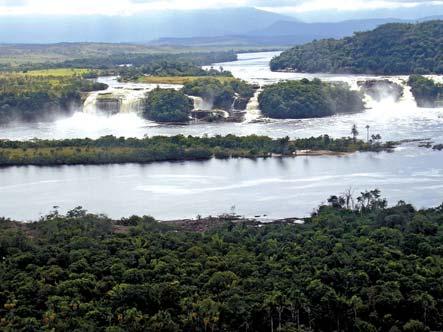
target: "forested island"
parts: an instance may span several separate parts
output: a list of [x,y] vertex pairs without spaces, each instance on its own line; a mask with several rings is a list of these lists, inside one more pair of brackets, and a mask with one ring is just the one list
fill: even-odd
[[307,79],[303,79],[299,81],[287,81],[268,86],[260,93],[258,100],[263,114],[268,117],[275,118],[286,118],[295,119],[323,117],[341,113],[354,113],[364,111],[364,106],[363,97],[359,92],[351,91],[348,85],[343,83],[325,83],[317,79],[311,81]]
[[357,33],[353,36],[338,40],[330,39],[316,41],[287,50],[272,60],[270,66],[272,70],[277,71],[281,70],[285,71],[335,73],[378,74],[382,75],[443,74],[443,46],[441,39],[443,32],[443,21],[437,20],[414,24],[407,24],[395,23],[383,25],[371,31]]
[[[133,217],[117,220],[89,214],[79,207],[62,216],[56,211],[36,223],[20,223],[0,218],[0,329],[7,331],[35,331],[44,330],[67,331],[270,331],[399,331],[410,332],[443,330],[443,258],[443,206],[419,211],[404,201],[389,209],[377,190],[362,193],[354,199],[351,195],[333,196],[302,224],[283,222],[264,224],[231,216],[173,223],[160,223],[150,217]],[[205,232],[199,233],[186,228],[187,223],[208,225]]]
[[0,124],[4,124],[15,120],[24,121],[28,121],[51,120],[59,116],[72,114],[75,108],[81,107],[84,97],[87,92],[106,89],[107,85],[94,82],[85,78],[93,74],[93,72],[73,70],[68,70],[59,71],[40,71],[20,73],[0,73]]
[[365,142],[352,137],[335,139],[326,135],[315,137],[291,140],[287,137],[279,139],[273,139],[269,137],[252,135],[243,137],[234,135],[207,137],[179,136],[170,137],[160,136],[142,139],[107,136],[95,140],[86,139],[44,140],[18,141],[0,140],[0,166],[34,165],[47,166],[87,164],[136,163],[146,163],[160,161],[207,160],[214,157],[222,159],[233,158],[250,158],[278,156],[296,156],[298,152],[304,155],[310,152],[314,154],[329,153],[343,153],[361,151],[390,151],[398,144],[394,142],[383,143],[376,141]]
[[428,107],[432,108],[434,107],[443,106],[443,84],[437,83],[432,79],[417,75],[413,75],[409,77],[408,83],[411,87],[411,91],[417,103],[418,107]]
[[159,122],[184,122],[189,121],[191,111],[194,107],[193,100],[184,94],[183,92],[172,89],[163,89],[157,88],[150,92],[146,101],[143,116],[148,119]]

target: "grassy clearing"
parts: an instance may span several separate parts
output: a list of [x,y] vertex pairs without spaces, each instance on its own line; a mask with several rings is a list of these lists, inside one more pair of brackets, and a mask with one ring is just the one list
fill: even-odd
[[34,70],[26,72],[25,75],[31,76],[36,77],[34,76],[55,77],[65,77],[80,76],[91,72],[92,71],[88,69],[74,68],[55,68],[57,69],[52,69]]

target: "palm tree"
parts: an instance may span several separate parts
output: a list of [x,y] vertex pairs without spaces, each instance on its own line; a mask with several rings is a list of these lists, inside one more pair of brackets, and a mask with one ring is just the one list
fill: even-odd
[[359,133],[355,124],[354,124],[352,128],[351,133],[353,137],[354,143],[356,142],[356,139],[359,134]]

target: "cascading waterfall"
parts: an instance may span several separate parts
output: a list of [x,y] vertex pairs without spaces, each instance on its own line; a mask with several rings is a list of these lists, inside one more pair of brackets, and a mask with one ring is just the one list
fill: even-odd
[[147,96],[147,92],[143,90],[117,89],[112,89],[112,88],[105,91],[97,92],[91,92],[86,99],[83,105],[83,113],[96,114],[99,112],[107,114],[128,113],[138,113],[142,111],[144,102]]
[[189,96],[194,102],[194,110],[198,111],[199,110],[204,111],[208,111],[212,110],[213,106],[214,105],[210,102],[200,97],[194,96]]
[[244,122],[247,123],[254,121],[261,117],[261,112],[259,108],[258,96],[262,91],[262,89],[258,89],[254,94],[254,95],[250,100],[247,105],[246,110],[245,118]]
[[129,113],[134,112],[138,113],[142,112],[144,103],[148,95],[148,92],[144,91],[130,91],[130,93],[126,93],[123,98],[120,110],[120,113]]
[[99,92],[91,92],[89,94],[84,102],[83,107],[83,112],[86,113],[91,114],[95,114],[96,112],[96,104],[98,93]]

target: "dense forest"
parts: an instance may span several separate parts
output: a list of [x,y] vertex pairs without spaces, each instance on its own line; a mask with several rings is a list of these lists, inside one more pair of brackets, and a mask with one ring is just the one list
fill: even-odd
[[232,77],[232,73],[221,68],[216,69],[212,68],[205,70],[201,66],[184,62],[172,62],[162,61],[147,64],[139,67],[124,67],[118,71],[121,81],[133,81],[142,80],[145,76],[168,77],[204,77],[208,76],[217,77]]
[[416,102],[419,107],[431,107],[443,106],[443,84],[437,83],[432,79],[417,75],[411,75],[407,83],[411,86],[411,91],[415,98]]
[[79,207],[61,216],[57,211],[35,223],[18,223],[0,218],[0,329],[7,331],[245,331],[393,331],[443,331],[443,205],[436,208],[418,211],[404,201],[389,209],[377,190],[362,193],[354,202],[351,195],[333,196],[301,225],[289,223],[260,224],[250,221],[234,221],[225,215],[225,222],[202,233],[187,231],[171,223],[159,223],[150,217],[134,217],[113,221],[104,216],[89,215]]
[[183,92],[172,89],[163,89],[157,88],[150,92],[144,106],[143,116],[148,119],[158,122],[184,122],[189,121],[190,113],[194,109],[193,100],[184,94]]
[[247,103],[254,94],[254,88],[244,81],[237,79],[221,80],[213,78],[203,78],[186,82],[182,90],[187,95],[200,97],[209,102],[212,103],[214,108],[229,111],[233,109],[243,110],[246,109]]
[[87,92],[106,89],[107,85],[87,80],[82,76],[89,76],[94,73],[86,73],[82,75],[74,75],[70,74],[62,75],[39,75],[23,73],[0,73],[0,125],[14,120],[29,121],[52,119],[61,115],[66,115],[72,112],[74,108],[81,106],[83,94]]
[[273,155],[292,156],[296,155],[298,150],[311,150],[315,151],[324,150],[335,152],[378,151],[390,150],[398,144],[394,142],[381,143],[377,141],[364,142],[355,138],[346,138],[334,139],[326,135],[323,136],[291,140],[287,137],[279,139],[271,139],[270,137],[253,135],[244,137],[231,135],[224,136],[204,137],[180,136],[170,137],[160,136],[140,139],[106,136],[96,140],[86,139],[48,140],[18,141],[0,140],[0,166],[25,165],[61,165],[84,164],[137,163],[145,163],[157,161],[194,160],[206,160],[213,157],[222,159],[243,157],[247,158],[268,157]]
[[306,78],[299,81],[287,81],[268,86],[266,86],[259,96],[260,109],[265,116],[273,118],[289,118],[293,119],[322,117],[329,116],[340,113],[350,113],[359,112],[364,110],[364,105],[362,96],[359,92],[351,91],[347,84],[335,83],[325,83],[317,79],[310,81]]
[[443,74],[443,21],[428,21],[423,23],[413,24],[387,24],[368,32],[360,32],[351,37],[338,40],[329,39],[316,41],[290,49],[271,61],[271,69],[275,71],[280,70],[288,70],[304,72],[354,73],[381,74],[385,75],[404,74]]

